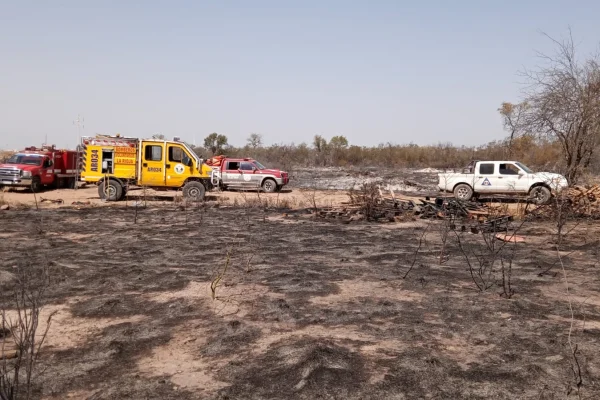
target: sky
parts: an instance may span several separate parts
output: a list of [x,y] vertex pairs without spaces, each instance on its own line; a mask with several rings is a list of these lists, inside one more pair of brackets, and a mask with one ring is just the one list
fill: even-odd
[[80,114],[84,121],[82,135],[106,133],[145,138],[157,133],[200,144],[211,131],[227,135],[231,145],[243,145],[250,133],[261,133],[265,144],[311,142],[314,135],[345,135],[351,144],[368,146],[389,143],[477,145],[505,137],[497,110],[502,101],[519,101],[524,82],[518,71],[537,66],[536,51],[552,52],[552,44],[541,32],[560,38],[571,28],[582,57],[598,49],[600,4],[598,0],[445,1],[337,0],[167,1],[99,0],[55,1],[0,0],[0,148],[14,149],[47,142],[74,149],[78,133],[73,122]]

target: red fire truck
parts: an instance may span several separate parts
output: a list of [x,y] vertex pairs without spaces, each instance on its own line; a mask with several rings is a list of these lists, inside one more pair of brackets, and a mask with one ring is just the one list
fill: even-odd
[[45,145],[40,148],[32,147],[28,147],[23,150],[18,152],[0,164],[0,188],[4,186],[19,187],[29,187],[32,191],[39,192],[45,187],[58,188],[63,188],[67,187],[74,188],[76,184],[78,171],[77,166],[78,155],[77,151],[58,149],[53,145],[51,146]]
[[240,189],[261,190],[267,193],[272,193],[277,191],[289,183],[289,176],[287,172],[276,169],[268,169],[256,160],[249,158],[230,158],[220,155],[207,160],[206,164],[210,166],[213,170],[211,181],[214,186],[218,186],[225,190],[228,189]]

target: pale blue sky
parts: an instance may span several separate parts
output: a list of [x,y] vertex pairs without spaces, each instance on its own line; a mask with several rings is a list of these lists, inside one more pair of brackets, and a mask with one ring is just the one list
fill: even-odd
[[41,143],[47,134],[50,142],[74,148],[77,134],[72,122],[79,112],[85,117],[85,134],[118,132],[130,136],[147,136],[158,132],[198,142],[211,131],[226,134],[232,144],[241,145],[252,131],[263,134],[266,143],[310,142],[314,135],[345,135],[353,145],[376,145],[384,142],[429,144],[441,141],[469,145],[481,144],[504,135],[496,109],[502,101],[519,99],[519,68],[536,64],[534,49],[550,50],[550,43],[539,32],[562,36],[570,25],[583,53],[595,50],[600,37],[600,1],[521,0],[489,1],[342,1],[338,0],[156,1],[50,1],[0,0],[0,147],[12,148]]

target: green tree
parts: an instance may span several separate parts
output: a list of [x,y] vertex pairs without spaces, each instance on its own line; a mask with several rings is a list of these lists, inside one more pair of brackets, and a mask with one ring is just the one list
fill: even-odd
[[345,149],[348,147],[349,143],[346,137],[344,136],[339,135],[331,138],[329,144],[332,148],[337,150],[341,149]]
[[313,141],[313,146],[316,151],[316,156],[315,163],[318,165],[326,166],[327,162],[327,156],[329,152],[329,147],[326,139],[319,135],[315,135]]
[[204,147],[212,152],[212,155],[217,155],[218,153],[222,153],[224,148],[228,145],[228,140],[226,136],[220,134],[214,133],[209,134],[204,140]]
[[315,135],[313,141],[313,146],[316,150],[317,152],[321,153],[326,151],[327,147],[327,143],[326,139],[319,135]]

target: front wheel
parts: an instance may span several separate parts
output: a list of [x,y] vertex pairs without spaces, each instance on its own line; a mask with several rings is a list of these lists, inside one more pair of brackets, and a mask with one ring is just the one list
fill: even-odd
[[200,182],[194,181],[190,181],[184,185],[183,190],[183,196],[187,199],[197,202],[204,200],[206,189],[204,185]]
[[36,176],[32,178],[31,188],[32,192],[33,192],[37,193],[42,191],[43,185],[42,186],[40,177]]
[[537,205],[544,205],[549,203],[551,199],[552,195],[550,190],[546,187],[542,186],[538,186],[531,189],[530,193],[530,197],[533,202]]
[[121,184],[115,180],[111,179],[109,180],[102,180],[99,185],[98,188],[99,195],[102,200],[111,201],[117,201],[121,199],[123,194],[123,188]]
[[458,200],[467,201],[471,200],[473,196],[473,189],[468,185],[464,184],[460,184],[455,187],[454,191],[454,195]]
[[277,190],[277,186],[276,182],[272,179],[268,179],[270,178],[263,180],[262,187],[263,191],[267,193],[273,193]]

